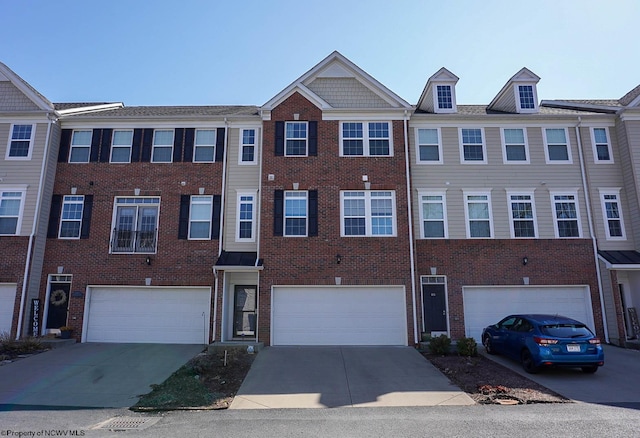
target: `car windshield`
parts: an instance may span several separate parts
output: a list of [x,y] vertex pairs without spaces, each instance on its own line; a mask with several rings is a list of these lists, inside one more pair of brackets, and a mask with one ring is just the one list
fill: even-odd
[[546,335],[554,337],[565,338],[572,338],[589,337],[593,336],[590,330],[586,326],[577,324],[572,324],[559,324],[545,325],[541,327],[541,332]]

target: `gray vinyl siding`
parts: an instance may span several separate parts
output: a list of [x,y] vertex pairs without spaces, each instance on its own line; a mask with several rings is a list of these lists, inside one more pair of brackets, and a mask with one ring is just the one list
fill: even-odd
[[599,259],[598,262],[602,278],[602,292],[604,303],[604,308],[610,342],[619,346],[619,341],[624,339],[624,334],[620,335],[617,323],[618,317],[615,306],[614,297],[618,292],[617,290],[613,290],[613,286],[612,282],[611,273],[606,267],[606,264]]
[[318,78],[306,86],[334,108],[391,108],[391,105],[354,78]]
[[41,109],[26,96],[12,83],[8,81],[0,81],[0,111],[14,112],[29,111],[37,111]]
[[[619,169],[624,182],[621,197],[626,203],[630,214],[625,223],[628,238],[632,238],[636,242],[640,242],[640,200],[637,186],[638,182],[636,176],[639,169],[640,159],[630,146],[630,141],[640,141],[640,122],[623,122],[617,119],[616,124],[616,132],[611,134],[617,141],[620,158],[616,167]],[[636,130],[635,134],[630,132]]]
[[433,96],[434,90],[434,86],[430,85],[428,88],[427,92],[423,101],[423,104],[419,108],[423,110],[431,113],[435,112],[434,98]]
[[509,85],[505,91],[491,108],[492,110],[496,110],[511,113],[517,112],[516,98],[514,90],[513,84],[509,84]]

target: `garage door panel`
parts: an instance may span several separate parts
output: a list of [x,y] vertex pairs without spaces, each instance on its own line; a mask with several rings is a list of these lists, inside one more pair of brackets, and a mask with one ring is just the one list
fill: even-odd
[[11,329],[17,288],[17,284],[4,284],[0,286],[0,334],[5,332],[9,333]]

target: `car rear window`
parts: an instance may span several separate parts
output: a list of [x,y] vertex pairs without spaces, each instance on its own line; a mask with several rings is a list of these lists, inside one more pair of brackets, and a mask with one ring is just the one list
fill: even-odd
[[589,337],[593,336],[591,332],[587,327],[583,325],[573,324],[555,324],[551,325],[545,325],[541,327],[541,332],[546,335],[554,337],[565,338],[570,338]]

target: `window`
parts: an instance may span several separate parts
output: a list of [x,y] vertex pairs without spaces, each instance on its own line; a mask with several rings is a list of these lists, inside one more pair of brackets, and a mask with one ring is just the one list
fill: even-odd
[[308,197],[306,191],[292,191],[284,193],[284,236],[307,236],[307,201]]
[[622,211],[620,201],[619,189],[614,189],[612,190],[601,190],[600,193],[605,229],[607,239],[616,240],[621,240],[625,239],[625,232],[622,217]]
[[285,127],[285,156],[307,156],[307,122],[286,122]]
[[255,241],[255,215],[256,211],[255,204],[255,194],[239,193],[238,196],[237,219],[236,236],[236,241]]
[[514,238],[536,238],[536,218],[533,197],[533,193],[507,193],[509,204],[509,210],[511,230],[511,236]]
[[111,251],[114,253],[154,253],[156,250],[158,217],[160,202],[160,198],[156,197],[144,198],[146,197],[136,197],[128,198],[122,197],[115,200],[114,224],[111,245]]
[[559,193],[557,194],[552,194],[552,202],[554,207],[556,230],[556,237],[564,238],[581,237],[581,228],[577,206],[577,193]]
[[439,109],[453,109],[453,102],[451,86],[449,85],[436,85],[437,97],[437,104]]
[[341,215],[342,219],[341,236],[393,236],[396,234],[395,213],[395,192],[391,191],[350,191],[341,193]]
[[529,163],[528,148],[526,138],[526,131],[522,128],[502,128],[503,152],[503,157],[504,163]]
[[255,154],[256,144],[256,129],[243,129],[240,141],[240,164],[256,164],[256,158]]
[[15,235],[19,234],[23,206],[24,190],[7,189],[0,189],[0,235]]
[[158,163],[162,162],[164,163],[168,163],[172,162],[173,150],[173,146],[174,130],[155,130],[153,138],[152,157],[151,162]]
[[472,192],[464,194],[465,204],[465,213],[467,225],[467,238],[491,238],[493,235],[493,230],[490,194],[486,193],[479,193]]
[[92,137],[92,130],[83,130],[81,131],[73,131],[71,143],[71,148],[69,158],[69,162],[74,163],[85,163],[89,162]]
[[418,163],[442,163],[442,159],[440,151],[440,134],[439,129],[418,129],[417,132],[418,156]]
[[435,192],[433,193],[419,193],[421,205],[420,214],[420,218],[422,225],[422,238],[448,238],[445,192]]
[[484,147],[482,129],[478,128],[471,129],[465,128],[460,128],[461,141],[462,163],[486,163],[486,156],[484,151]]
[[612,163],[613,159],[611,151],[611,147],[610,143],[608,139],[607,128],[592,128],[591,131],[594,148],[594,159],[596,163],[605,162]]
[[212,212],[213,198],[212,196],[191,196],[191,202],[189,220],[189,239],[194,240],[207,240],[211,239]]
[[[209,130],[197,129],[195,132],[195,138],[193,162],[215,162],[216,130]],[[171,161],[172,148],[171,145],[173,142],[173,131],[162,131],[169,134],[162,134],[166,136],[164,141],[169,143],[169,147],[163,146],[162,158],[165,158],[160,161]],[[155,137],[154,140],[154,161],[157,161],[155,153],[156,149],[155,144]]]
[[534,87],[531,85],[518,85],[519,99],[519,106],[520,110],[535,110],[536,106],[534,91]]
[[390,123],[386,122],[371,122],[367,123],[359,122],[342,122],[342,156],[387,156],[391,155]]
[[84,205],[84,196],[78,195],[67,195],[69,196],[64,196],[63,201],[60,224],[59,238],[79,239],[81,235]]
[[133,136],[133,130],[116,130],[113,132],[110,163],[129,163],[131,160],[131,155]]
[[545,152],[548,163],[554,163],[561,162],[570,163],[572,162],[571,155],[568,145],[566,129],[562,128],[555,128],[551,129],[545,129],[545,143],[546,145]]
[[35,126],[30,124],[16,124],[11,126],[11,135],[10,135],[6,158],[9,159],[31,159],[32,144],[35,136]]

